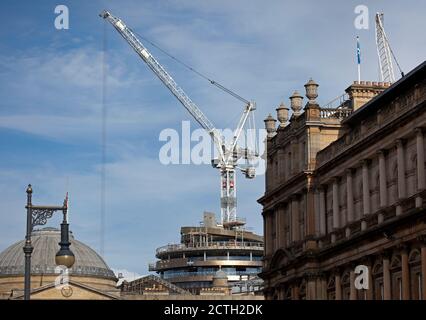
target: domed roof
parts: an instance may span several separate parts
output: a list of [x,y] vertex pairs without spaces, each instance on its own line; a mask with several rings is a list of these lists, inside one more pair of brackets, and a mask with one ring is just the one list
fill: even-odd
[[220,269],[214,274],[213,279],[228,279],[227,274],[222,270]]
[[[55,256],[59,249],[60,235],[60,231],[55,228],[45,228],[33,231],[31,240],[34,248],[31,259],[31,274],[55,274],[55,269],[57,266],[55,262]],[[117,280],[113,272],[96,252],[88,246],[81,242],[75,239],[71,231],[70,233],[70,248],[75,256],[75,263],[69,271],[69,275],[88,276],[92,276],[108,278]],[[9,247],[0,254],[0,275],[24,275],[24,255],[23,248],[26,240],[22,240]]]

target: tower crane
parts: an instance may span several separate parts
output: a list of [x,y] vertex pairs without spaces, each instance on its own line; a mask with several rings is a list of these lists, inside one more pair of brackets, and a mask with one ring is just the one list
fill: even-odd
[[380,81],[391,82],[395,82],[395,78],[394,69],[393,65],[392,58],[393,57],[403,78],[404,74],[393,52],[386,34],[384,27],[384,13],[376,13],[375,19],[376,39],[377,52],[378,56],[379,70]]
[[[134,32],[120,19],[114,16],[104,9],[99,16],[111,23],[118,32],[163,83],[180,102],[192,116],[209,134],[217,150],[218,158],[212,160],[212,167],[219,169],[221,182],[220,190],[221,194],[221,213],[222,225],[226,228],[235,228],[245,224],[237,219],[236,210],[236,177],[235,172],[238,168],[244,173],[246,178],[253,179],[255,176],[255,168],[253,161],[259,157],[256,143],[253,144],[255,150],[250,149],[247,144],[245,148],[238,146],[238,141],[241,136],[246,123],[250,122],[251,119],[254,125],[254,111],[256,108],[255,102],[244,100],[246,104],[233,135],[231,141],[227,142],[221,133],[204,114],[159,62],[154,57],[148,50]],[[241,160],[245,161],[245,165],[240,165]],[[230,91],[220,85],[226,91]]]

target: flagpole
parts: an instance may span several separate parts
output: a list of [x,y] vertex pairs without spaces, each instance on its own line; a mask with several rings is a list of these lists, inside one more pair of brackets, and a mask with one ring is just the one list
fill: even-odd
[[358,64],[358,80],[359,84],[361,80],[361,71],[360,64]]
[[361,54],[360,47],[359,36],[356,37],[357,45],[357,59],[358,83],[360,83],[361,79]]

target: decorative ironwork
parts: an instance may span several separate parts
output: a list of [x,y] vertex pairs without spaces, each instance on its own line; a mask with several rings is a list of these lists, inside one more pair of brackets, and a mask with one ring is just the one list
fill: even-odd
[[[85,276],[90,275],[99,277],[112,278],[116,278],[115,274],[110,270],[105,268],[84,266],[73,266],[69,271],[69,275],[80,276]],[[31,267],[31,274],[40,275],[51,275],[56,274],[56,267],[53,267],[45,265],[36,265]],[[25,271],[23,266],[4,266],[0,268],[0,274],[5,275],[14,275],[18,276],[23,274]]]
[[54,212],[58,210],[52,209],[43,208],[41,209],[32,209],[32,225],[33,229],[35,226],[45,225],[46,224],[48,219],[50,219],[53,215]]

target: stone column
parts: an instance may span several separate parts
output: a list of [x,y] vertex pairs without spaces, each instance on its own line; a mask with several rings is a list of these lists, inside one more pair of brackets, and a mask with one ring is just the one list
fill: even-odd
[[299,144],[299,163],[300,161],[299,170],[300,171],[306,170],[305,164],[308,162],[306,161],[309,157],[306,148],[306,142],[302,142],[302,140]]
[[363,204],[363,215],[366,216],[370,214],[370,195],[369,180],[368,163],[368,159],[361,161],[362,165],[362,174]]
[[[270,212],[269,223],[270,236],[271,242],[270,253],[272,256],[277,249],[276,247],[277,243],[276,224],[276,215],[277,213],[276,209],[274,209]],[[273,236],[273,235],[275,232],[275,240]]]
[[383,279],[384,295],[383,299],[386,300],[391,300],[391,285],[390,266],[389,258],[386,254],[383,258]]
[[355,273],[354,268],[352,265],[350,272],[350,300],[357,300],[357,292],[355,286]]
[[[417,158],[417,179],[418,191],[422,191],[426,188],[425,173],[424,162],[425,164],[424,145],[424,140],[422,128],[416,128],[416,136]],[[422,197],[417,197],[416,200],[416,207],[422,207],[423,201]]]
[[286,205],[284,202],[281,207],[280,226],[280,247],[281,247],[285,248],[286,244],[285,242],[286,237],[285,230],[285,213],[286,215],[285,209]]
[[279,211],[280,216],[279,221],[279,247],[284,247],[286,246],[285,241],[286,236],[285,233],[285,203],[281,204]]
[[426,300],[426,237],[424,236],[420,239],[422,243],[421,252],[421,266],[422,284],[422,299],[425,300]]
[[402,299],[405,300],[409,300],[410,298],[410,276],[408,258],[408,254],[407,249],[408,248],[404,247],[401,250],[401,258],[402,288]]
[[373,300],[373,294],[374,296],[373,288],[373,284],[372,267],[372,262],[369,262],[367,266],[368,268],[368,288],[366,291],[366,299],[369,300]]
[[327,300],[327,281],[324,275],[320,275],[322,276],[317,279],[317,298],[321,300]]
[[284,159],[284,150],[281,148],[280,147],[277,151],[277,156],[276,154],[277,160],[277,174],[278,172],[276,179],[277,183],[275,184],[277,185],[284,182],[284,172],[283,168],[285,164]]
[[341,281],[341,277],[339,271],[336,271],[335,280],[335,300],[342,300],[342,292]]
[[310,174],[308,177],[308,186],[306,189],[306,198],[305,196],[306,201],[305,204],[306,212],[305,231],[306,229],[305,236],[306,238],[313,239],[316,233],[316,219],[315,196],[315,192],[313,186],[313,178]]
[[385,155],[384,150],[380,150],[379,152],[378,150],[379,168],[379,183],[380,207],[383,208],[387,206],[387,187],[386,174],[386,170]]
[[[263,226],[264,242],[264,255],[267,256],[268,254],[268,241],[267,236],[268,232],[267,223],[267,215],[265,211],[263,213],[262,211],[263,219]],[[204,260],[205,262],[205,259]]]
[[[266,186],[266,191],[273,189],[273,176],[274,174],[273,169],[273,165],[272,156],[268,154],[265,160],[266,166],[265,178]],[[268,144],[269,146],[269,141]]]
[[281,206],[279,205],[274,211],[274,219],[275,225],[273,226],[275,229],[276,239],[275,237],[274,251],[278,250],[280,248],[281,234]]
[[268,211],[267,210],[264,214],[264,224],[265,234],[264,232],[265,238],[265,252],[266,256],[269,256],[272,252],[272,231],[270,222],[271,218],[271,213]]
[[347,192],[347,222],[349,223],[354,221],[354,212],[353,193],[353,184],[352,173],[352,169],[347,169],[346,172]]
[[291,199],[291,229],[292,241],[294,242],[299,240],[299,213],[299,205],[298,201],[297,196],[293,196]]
[[397,163],[398,185],[398,195],[399,199],[403,199],[406,197],[406,193],[405,172],[405,166],[404,151],[404,147],[402,139],[398,139],[396,142],[397,148]]
[[370,195],[369,182],[368,161],[367,159],[361,161],[362,169],[362,180],[363,202],[363,219],[361,222],[361,230],[366,230],[367,226],[367,224],[365,220],[366,216],[370,214]]
[[292,174],[297,174],[299,171],[299,165],[300,167],[298,156],[298,148],[299,146],[297,141],[296,140],[292,140],[291,142],[292,158]]
[[326,229],[326,210],[325,193],[324,186],[320,186],[319,193],[319,197],[320,197],[319,201],[320,211],[320,231],[321,235],[325,235],[327,230]]
[[339,208],[339,196],[338,179],[336,176],[334,179],[333,177],[332,189],[333,205],[332,210],[333,208],[333,229],[338,229],[340,225]]
[[317,299],[316,290],[316,276],[313,274],[309,275],[308,275],[307,279],[306,292],[306,299],[309,300],[313,300]]
[[288,247],[290,245],[291,239],[290,233],[291,217],[290,219],[291,211],[291,203],[289,202],[287,202],[285,206],[283,208],[283,214],[282,221],[284,230],[283,231],[283,237],[284,237],[283,241],[283,245],[284,247]]
[[314,193],[315,195],[315,234],[316,236],[320,236],[321,235],[320,222],[320,194],[318,188],[316,188]]
[[298,287],[297,283],[295,283],[292,288],[293,289],[292,292],[292,299],[295,300],[299,300],[299,285]]

